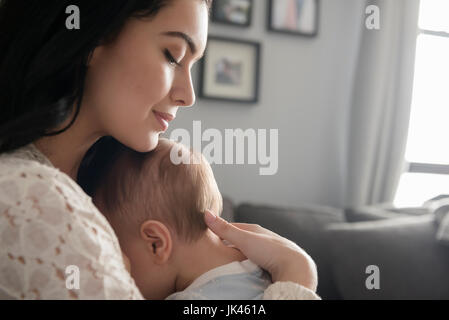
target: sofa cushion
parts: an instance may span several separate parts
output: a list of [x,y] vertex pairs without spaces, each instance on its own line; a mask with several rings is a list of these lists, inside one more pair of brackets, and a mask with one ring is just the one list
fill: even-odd
[[441,203],[441,206],[436,209],[434,214],[435,214],[436,221],[438,226],[437,239],[439,241],[444,244],[449,245],[449,198],[445,203]]
[[435,222],[438,228],[436,235],[437,240],[444,244],[449,244],[449,196],[445,195],[442,195],[434,199],[432,199],[425,203],[425,206],[430,209],[433,214],[435,218]]
[[449,211],[449,198],[445,198],[440,200],[430,202],[427,206],[434,214],[435,216],[435,220],[438,226],[442,222]]
[[223,196],[223,209],[221,215],[222,218],[229,222],[233,222],[234,220],[234,205],[230,198]]
[[449,215],[447,214],[439,227],[438,233],[437,234],[437,238],[440,242],[449,246]]
[[[328,244],[330,244],[331,268],[337,286],[344,299],[449,299],[449,252],[448,248],[435,241],[436,227],[433,214],[414,217],[404,217],[396,219],[389,219],[367,222],[333,224],[327,227]],[[371,265],[378,266],[380,273],[380,289],[369,290],[365,285],[368,275],[365,270]]]

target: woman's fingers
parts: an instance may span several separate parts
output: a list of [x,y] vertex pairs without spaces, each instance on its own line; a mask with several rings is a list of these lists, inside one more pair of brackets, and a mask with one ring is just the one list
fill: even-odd
[[[244,230],[209,212],[205,212],[205,219],[208,226],[214,233],[222,239],[228,241],[236,247],[253,262],[265,269],[272,272],[274,269],[272,265],[285,258],[281,256],[277,259],[270,255],[271,252],[281,247],[285,249],[290,246],[296,246],[292,243],[288,244],[290,241],[275,234],[266,234],[263,232],[255,232]],[[263,228],[255,225],[255,229]],[[253,227],[246,226],[249,230]]]
[[311,258],[308,254],[292,241],[282,237],[260,226],[247,224],[238,223],[232,224],[217,216],[212,213],[207,211],[205,214],[205,221],[208,226],[218,237],[231,243],[252,261],[270,273],[272,277],[273,281],[292,281],[302,285],[312,290],[316,290],[317,282],[317,275],[316,266]]
[[247,241],[244,241],[251,237],[248,236],[250,232],[239,228],[229,223],[225,220],[215,215],[209,211],[205,211],[205,219],[206,223],[211,230],[219,237],[224,240],[232,244],[237,246],[241,251],[245,252],[247,245]]
[[241,229],[252,232],[259,233],[276,236],[277,234],[256,224],[240,223],[230,223],[240,229]]
[[238,228],[243,230],[261,235],[265,235],[270,237],[275,241],[281,241],[286,244],[287,244],[291,247],[297,247],[297,245],[293,242],[287,239],[282,237],[276,233],[264,228],[261,226],[256,224],[240,223],[230,223],[234,226]]
[[215,215],[209,211],[206,211],[205,216],[205,220],[209,228],[218,236],[223,240],[225,240],[238,247],[241,251],[245,253],[249,250],[252,252],[262,250],[264,249],[257,245],[259,243],[261,238],[265,238],[267,244],[267,241],[275,243],[282,243],[283,247],[299,248],[296,244],[289,240],[280,236],[279,235],[264,228],[258,225],[241,223],[229,223],[220,217]]
[[[243,223],[233,223],[235,222],[231,223],[230,224],[238,228],[246,231],[258,233],[263,234],[272,235],[277,236],[277,234],[269,230],[264,228],[257,224]],[[217,217],[212,213],[210,213],[214,216],[212,218]]]

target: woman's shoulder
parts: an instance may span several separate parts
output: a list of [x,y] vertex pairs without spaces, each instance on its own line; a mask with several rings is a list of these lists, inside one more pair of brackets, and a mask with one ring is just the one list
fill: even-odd
[[9,153],[5,154],[0,154],[0,179],[4,179],[15,178],[17,174],[28,173],[33,177],[41,179],[45,178],[48,179],[56,176],[58,170],[55,168],[32,159],[19,157],[14,153]]
[[11,152],[0,155],[0,187],[9,190],[8,197],[14,199],[24,195],[28,191],[36,192],[51,191],[56,192],[64,196],[64,190],[67,194],[66,197],[68,201],[76,201],[82,199],[89,204],[91,204],[90,197],[80,188],[78,184],[67,175],[56,168],[53,165],[38,149],[31,144]]
[[48,193],[55,190],[55,185],[62,184],[61,177],[57,169],[41,163],[37,161],[29,159],[17,157],[13,154],[2,154],[0,157],[0,202],[3,206],[8,205],[15,208],[23,199],[30,197],[36,197],[36,199],[41,199]]
[[46,164],[29,158],[18,157],[14,154],[5,154],[0,156],[0,202],[13,206],[17,205],[18,201],[28,198],[34,198],[38,201],[44,201],[47,197],[51,197],[55,205],[60,203],[57,199],[64,201],[66,207],[75,205],[81,209],[85,209],[92,206],[90,197],[84,193],[82,189],[72,179],[55,167]]
[[[124,266],[118,241],[113,230],[105,218],[94,205],[91,198],[66,174],[53,167],[28,157],[18,157],[13,154],[0,155],[0,237],[2,245],[0,249],[0,260],[4,262],[0,274],[0,287],[12,297],[35,298],[113,298],[128,298],[139,297],[139,293]],[[80,286],[86,289],[77,292],[68,290],[65,285],[66,267],[76,265],[82,275]],[[39,288],[30,288],[37,283]],[[24,279],[23,274],[29,274]]]
[[0,181],[12,181],[14,185],[22,185],[34,180],[42,180],[49,181],[60,178],[59,170],[54,167],[49,160],[32,145],[29,145],[7,153],[0,154]]
[[0,214],[8,211],[8,216],[22,219],[26,218],[48,223],[62,222],[65,229],[79,227],[84,229],[88,224],[95,233],[102,229],[104,234],[113,234],[113,230],[107,221],[94,205],[91,198],[82,190],[80,186],[67,175],[56,168],[41,161],[37,161],[29,157],[17,156],[17,152],[0,156]]

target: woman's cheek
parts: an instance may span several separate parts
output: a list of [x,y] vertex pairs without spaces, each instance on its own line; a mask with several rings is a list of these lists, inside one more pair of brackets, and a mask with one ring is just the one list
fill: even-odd
[[[150,79],[148,82],[149,92],[151,92],[151,100],[153,100],[152,106],[161,103],[168,97],[173,83],[174,73],[174,69],[166,63],[158,66],[154,72],[150,75]],[[169,105],[170,101],[168,100],[164,103]],[[163,107],[168,107],[164,105]]]
[[149,114],[149,113],[154,106],[162,102],[168,93],[170,87],[169,82],[169,72],[165,71],[163,67],[153,67],[146,70],[142,70],[139,75],[135,75],[133,80],[134,84],[129,90],[127,99],[128,105],[127,110],[123,110],[125,114],[122,114],[123,117],[128,118],[131,116],[137,122],[144,120]]

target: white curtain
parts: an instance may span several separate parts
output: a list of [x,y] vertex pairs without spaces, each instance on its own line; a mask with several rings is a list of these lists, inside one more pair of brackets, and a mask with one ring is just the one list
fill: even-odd
[[347,173],[346,207],[352,207],[393,201],[400,176],[405,166],[404,157],[409,121],[412,92],[419,4],[419,0],[375,0],[366,2],[366,6],[375,4],[380,10],[380,30],[371,30],[366,28],[364,19],[362,28],[359,53],[353,91],[348,130]]

